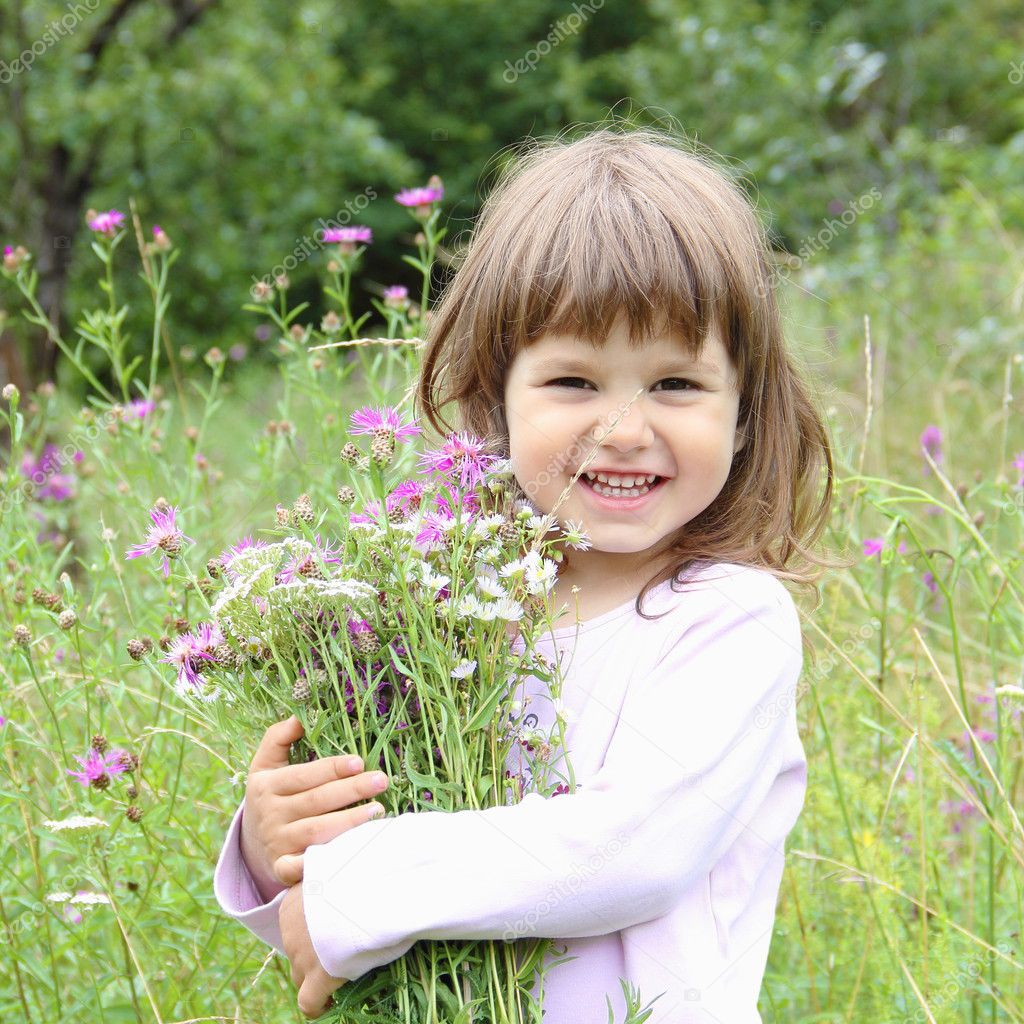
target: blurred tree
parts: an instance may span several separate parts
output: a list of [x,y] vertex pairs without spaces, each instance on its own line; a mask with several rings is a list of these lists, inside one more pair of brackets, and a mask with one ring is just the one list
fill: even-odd
[[[92,13],[82,0],[70,27],[46,45],[46,28],[72,9],[54,2],[12,0],[0,16],[0,86],[11,100],[0,117],[0,167],[16,169],[0,219],[5,244],[25,244],[37,255],[47,308],[62,330],[94,289],[83,212],[138,202],[147,230],[154,219],[187,251],[174,270],[171,328],[176,342],[202,349],[250,337],[252,320],[241,309],[247,285],[296,253],[292,298],[311,301],[310,318],[324,310],[312,263],[322,257],[309,244],[319,219],[344,215],[375,230],[356,288],[356,313],[369,308],[365,293],[412,281],[399,249],[413,242],[415,225],[391,195],[438,172],[445,182],[453,248],[471,225],[492,173],[509,158],[509,144],[608,118],[681,130],[729,157],[766,201],[776,245],[793,250],[875,187],[882,197],[855,230],[894,233],[908,216],[928,225],[936,198],[961,188],[964,178],[999,194],[1007,225],[1024,226],[1024,199],[1015,186],[1024,135],[1023,26],[1010,0],[981,0],[967,7],[945,0],[901,4],[872,0],[853,6],[833,0],[529,0],[397,0],[383,7],[368,0],[304,0],[288,6],[257,0],[240,9],[192,0],[120,0]],[[40,340],[27,348],[32,378],[53,374],[53,355]],[[148,298],[140,282],[128,274],[119,285],[144,324]],[[27,52],[28,66],[14,73],[15,55]]]

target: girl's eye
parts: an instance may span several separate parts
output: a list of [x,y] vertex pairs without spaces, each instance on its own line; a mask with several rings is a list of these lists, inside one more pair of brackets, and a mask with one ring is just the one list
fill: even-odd
[[[687,386],[687,389],[700,390],[700,386],[694,382],[687,379],[677,378],[667,378],[657,383],[670,382]],[[589,383],[582,378],[574,377],[554,379],[549,384],[569,387],[573,386],[569,382],[578,382]],[[683,390],[682,388],[672,388],[668,390],[674,391]]]

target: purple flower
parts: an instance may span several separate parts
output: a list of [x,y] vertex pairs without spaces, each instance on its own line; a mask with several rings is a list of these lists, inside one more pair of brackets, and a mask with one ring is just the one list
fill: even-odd
[[[936,464],[942,464],[942,433],[939,427],[930,424],[922,432],[919,439],[922,449],[927,452]],[[931,472],[931,468],[926,461],[924,467],[925,476]]]
[[442,200],[444,193],[443,187],[418,187],[403,190],[394,196],[396,202],[404,206],[417,208],[426,207],[433,203]]
[[160,550],[163,558],[163,572],[166,579],[170,571],[169,559],[179,557],[183,541],[194,543],[193,539],[183,534],[176,524],[177,505],[166,509],[155,507],[150,510],[150,515],[153,525],[148,527],[146,540],[127,551],[125,557],[131,559]]
[[399,310],[403,310],[409,305],[408,296],[408,289],[400,285],[386,287],[383,292],[384,304],[390,308],[394,308]]
[[251,535],[248,535],[218,556],[215,560],[221,567],[229,582],[238,579],[238,573],[232,570],[231,563],[236,556],[247,550],[268,547],[267,543],[261,540],[254,540]]
[[455,433],[449,435],[440,449],[426,451],[420,457],[418,465],[421,471],[439,472],[456,480],[464,490],[475,488],[501,459],[497,456],[484,454],[485,441],[465,433]]
[[103,754],[91,747],[86,757],[82,758],[75,755],[76,760],[83,770],[78,772],[68,769],[67,773],[73,776],[85,787],[92,785],[102,778],[121,774],[128,769],[122,758],[125,752],[115,748]]
[[355,243],[363,242],[372,243],[372,229],[365,226],[352,226],[350,227],[329,228],[322,231],[322,243],[327,244],[338,244],[351,247]]
[[124,214],[112,208],[109,212],[99,214],[87,222],[89,229],[109,236],[114,235],[124,219]]
[[863,541],[863,553],[865,557],[872,557],[881,554],[885,546],[884,538],[878,537],[876,538],[868,538]]
[[244,360],[247,354],[247,346],[243,343],[236,343],[229,348],[228,355],[231,360],[237,362]]
[[441,544],[450,531],[450,524],[455,521],[451,516],[439,511],[432,511],[425,514],[422,521],[420,530],[414,539],[416,546],[431,548]]
[[199,688],[206,682],[200,671],[203,661],[215,661],[213,652],[225,639],[219,627],[215,624],[203,623],[198,626],[194,633],[187,632],[175,638],[165,656],[158,661],[176,665],[179,688],[189,687]]
[[[76,478],[70,474],[61,474],[56,471],[62,466],[61,451],[53,444],[48,443],[44,447],[39,459],[26,453],[21,464],[21,471],[24,476],[31,480],[35,487],[35,497],[40,500],[47,499],[59,502],[75,496]],[[74,461],[81,461],[82,452],[75,452]]]
[[343,561],[340,557],[341,547],[334,548],[329,541],[325,546],[318,533],[315,537],[315,553],[303,554],[298,554],[292,557],[282,569],[277,578],[278,583],[288,583],[298,578],[302,578],[318,568],[321,561],[325,564],[337,564]]
[[411,438],[421,433],[421,429],[414,420],[408,423],[402,423],[397,409],[389,406],[377,407],[366,406],[352,413],[350,419],[351,423],[350,434],[371,434],[380,429],[386,429],[394,432],[396,439],[406,439]]
[[938,585],[933,574],[929,571],[926,571],[923,576],[923,580],[927,588],[934,594],[938,591]]
[[130,415],[142,420],[155,409],[156,404],[153,400],[141,399],[132,400],[128,405],[127,410]]
[[1021,472],[1022,474],[1016,485],[1018,487],[1024,487],[1024,452],[1022,452],[1017,454],[1012,464],[1014,468]]

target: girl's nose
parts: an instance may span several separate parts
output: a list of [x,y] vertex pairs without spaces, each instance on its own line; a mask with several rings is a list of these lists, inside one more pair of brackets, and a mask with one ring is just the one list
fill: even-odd
[[647,447],[653,442],[654,432],[648,417],[638,406],[639,401],[623,411],[627,402],[611,409],[603,416],[592,432],[592,436],[605,446],[627,452],[638,447]]

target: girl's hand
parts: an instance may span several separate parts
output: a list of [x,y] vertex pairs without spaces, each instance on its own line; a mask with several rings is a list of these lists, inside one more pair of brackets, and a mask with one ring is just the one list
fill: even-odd
[[302,888],[301,884],[291,886],[278,911],[283,946],[291,966],[291,980],[298,990],[298,1008],[308,1018],[315,1018],[323,1014],[330,1007],[331,993],[346,983],[346,979],[335,978],[325,972],[312,944],[306,923],[303,905]]
[[[289,746],[303,735],[304,729],[296,715],[268,727],[249,767],[241,826],[241,853],[262,895],[267,901],[302,878],[302,855],[309,845],[325,843],[384,811],[382,804],[369,804],[342,811],[359,801],[379,795],[388,785],[387,777],[378,772],[364,772],[361,758],[343,754],[296,765],[288,765]],[[377,778],[384,780],[382,786],[375,783]]]

